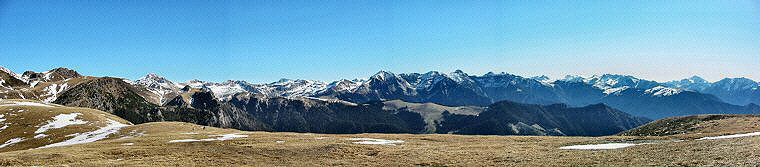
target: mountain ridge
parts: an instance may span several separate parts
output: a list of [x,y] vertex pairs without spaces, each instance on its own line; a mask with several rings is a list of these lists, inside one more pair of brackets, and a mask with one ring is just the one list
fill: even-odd
[[[678,85],[674,82],[662,83],[638,78],[628,75],[607,74],[588,77],[568,76],[563,79],[552,80],[545,76],[528,78],[506,73],[498,73],[490,72],[480,76],[472,76],[460,70],[447,74],[435,71],[424,73],[407,73],[397,74],[387,71],[379,71],[366,80],[344,80],[325,82],[312,80],[288,79],[262,84],[252,84],[245,81],[235,81],[231,80],[220,83],[193,80],[179,83],[171,81],[156,74],[149,74],[135,81],[125,81],[139,87],[145,87],[146,91],[138,92],[152,103],[160,106],[172,100],[181,93],[181,89],[186,87],[207,89],[214,93],[214,97],[223,101],[232,99],[236,94],[245,93],[259,94],[268,97],[304,97],[327,100],[346,101],[352,103],[363,103],[378,100],[401,100],[409,102],[422,103],[430,102],[450,106],[486,106],[503,100],[534,104],[545,104],[564,103],[574,106],[582,106],[599,103],[605,103],[626,112],[651,118],[658,118],[688,114],[721,113],[749,114],[760,112],[749,105],[760,100],[760,94],[755,85],[758,83],[748,79],[725,79],[711,84],[697,76],[682,80]],[[729,88],[692,90],[687,83],[695,83],[715,85],[710,87]],[[6,93],[5,98],[12,97],[27,96],[22,91],[7,87],[18,94]],[[66,88],[56,88],[56,92],[63,92]],[[648,103],[655,104],[654,108],[644,105]],[[747,91],[733,92],[734,88]],[[142,82],[151,78],[152,82]],[[708,90],[715,91],[710,93],[704,93]],[[674,99],[681,99],[677,103]],[[698,101],[704,104],[693,103]]]

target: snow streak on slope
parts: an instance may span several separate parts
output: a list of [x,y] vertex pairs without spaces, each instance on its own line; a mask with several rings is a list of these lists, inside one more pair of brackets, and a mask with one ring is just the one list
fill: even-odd
[[71,125],[84,124],[88,122],[86,121],[76,119],[77,116],[81,115],[81,113],[72,113],[68,114],[61,114],[54,117],[53,116],[53,120],[48,121],[47,124],[40,126],[34,133],[36,134],[43,133],[50,129],[55,129],[60,128]]
[[11,139],[5,142],[4,144],[0,145],[0,148],[3,148],[13,144],[18,143],[24,141],[24,138],[14,138],[12,139]]
[[755,132],[751,133],[742,134],[726,135],[722,136],[708,137],[704,137],[696,140],[710,140],[723,139],[738,138],[743,137],[760,136],[760,132]]
[[63,146],[78,144],[94,142],[106,138],[110,135],[119,131],[122,128],[130,125],[123,124],[117,121],[109,119],[107,125],[97,130],[89,132],[73,134],[68,136],[74,136],[74,137],[65,141],[44,146],[39,148],[45,148]]
[[607,143],[605,144],[599,144],[581,145],[577,145],[560,147],[560,149],[567,149],[586,150],[605,149],[616,149],[634,146],[639,144],[625,143]]

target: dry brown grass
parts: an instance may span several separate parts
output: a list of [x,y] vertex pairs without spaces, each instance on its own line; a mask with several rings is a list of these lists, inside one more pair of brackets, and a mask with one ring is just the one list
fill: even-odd
[[[716,140],[690,140],[679,142],[673,140],[756,131],[756,119],[735,118],[697,124],[701,129],[692,134],[653,137],[627,136],[582,137],[512,136],[488,136],[432,134],[355,134],[343,135],[333,134],[250,132],[201,126],[187,123],[169,122],[149,123],[127,127],[107,139],[91,143],[42,149],[32,149],[48,143],[66,139],[65,134],[94,130],[99,124],[84,126],[72,126],[48,131],[51,135],[58,134],[49,142],[38,141],[19,144],[0,151],[10,151],[0,153],[0,166],[756,166],[760,165],[760,137],[751,137]],[[35,126],[58,114],[76,112],[82,113],[81,119],[97,121],[106,118],[123,121],[110,114],[96,110],[58,106],[54,108],[20,107],[0,107],[0,113],[10,114],[10,109],[28,109],[27,112],[13,113],[27,121],[16,120],[13,131],[1,131],[0,142],[18,136],[33,138]],[[581,144],[611,143],[609,142],[654,143],[613,150],[563,150],[558,147]],[[208,135],[242,133],[248,137],[222,141],[168,143],[172,140],[215,138]],[[352,143],[351,138],[371,138],[406,141],[397,145],[364,145]]]
[[[674,142],[663,142],[613,150],[559,150],[561,146],[589,143],[602,143],[618,141],[663,140],[667,137],[552,137],[528,136],[473,136],[430,134],[426,135],[402,134],[361,134],[345,135],[298,133],[243,132],[234,130],[205,127],[184,123],[163,122],[137,125],[122,130],[120,135],[109,140],[92,143],[45,149],[16,151],[0,153],[0,165],[59,165],[82,166],[104,166],[108,165],[125,166],[313,166],[512,166],[708,166],[755,166],[760,164],[760,137],[753,137],[732,139]],[[212,134],[228,134],[239,133],[249,135],[249,137],[223,141],[176,143],[167,143],[171,140],[186,139],[203,139]],[[398,145],[366,145],[354,144],[347,138],[374,138],[407,141]],[[140,133],[145,135],[131,138],[120,138]],[[182,134],[187,132],[194,132],[199,134]],[[134,145],[122,145],[126,143],[134,143]]]

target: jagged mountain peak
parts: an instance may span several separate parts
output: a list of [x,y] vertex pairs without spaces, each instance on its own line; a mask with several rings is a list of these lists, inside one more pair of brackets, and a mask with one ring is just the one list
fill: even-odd
[[455,71],[449,74],[449,78],[453,79],[455,81],[460,82],[471,81],[471,78],[470,80],[469,75],[461,70],[455,70]]
[[371,81],[372,79],[379,80],[383,81],[388,79],[391,78],[395,78],[396,76],[395,74],[387,71],[382,70],[378,72],[371,77],[370,76]]
[[171,83],[171,81],[155,73],[150,73],[136,80],[136,82],[150,82],[167,83]]

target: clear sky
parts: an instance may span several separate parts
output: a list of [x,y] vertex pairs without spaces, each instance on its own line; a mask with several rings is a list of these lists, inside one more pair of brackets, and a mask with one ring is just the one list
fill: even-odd
[[683,0],[617,1],[609,0],[587,1],[464,1],[458,0],[404,1],[320,1],[316,0],[260,1],[255,0],[235,1],[206,0],[202,1],[157,0],[99,1],[0,0],[0,64],[20,73],[26,70],[42,71],[61,66],[72,68],[86,75],[126,77],[132,79],[154,72],[176,81],[195,79],[221,81],[229,79],[250,81],[255,83],[272,82],[282,78],[330,80],[368,77],[381,69],[398,73],[436,71],[449,72],[458,69],[477,75],[491,71],[511,73],[528,77],[543,74],[556,78],[569,74],[587,75],[607,73],[627,74],[660,81],[679,79],[697,75],[712,81],[725,77],[748,77],[757,81],[760,77],[760,2],[748,0],[717,1]]

